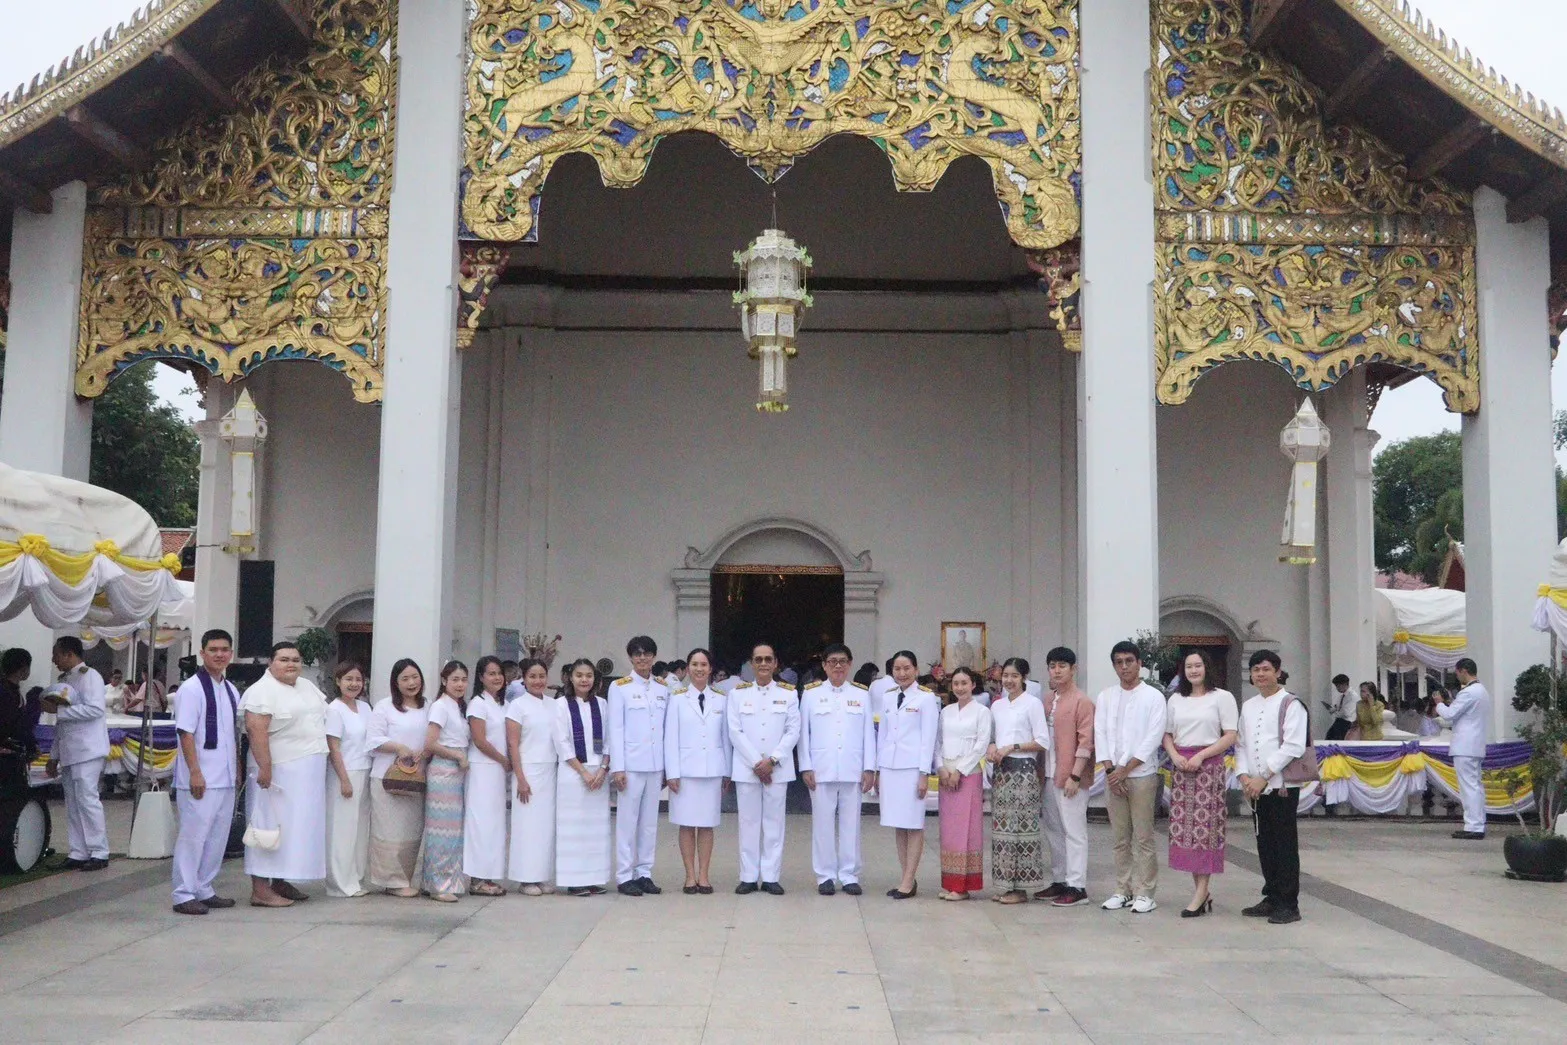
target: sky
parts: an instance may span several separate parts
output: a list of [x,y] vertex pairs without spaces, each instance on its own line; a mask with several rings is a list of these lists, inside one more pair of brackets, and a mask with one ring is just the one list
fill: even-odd
[[[1510,80],[1567,111],[1567,64],[1561,59],[1561,41],[1567,40],[1567,0],[1419,0],[1418,5],[1445,32]],[[0,40],[0,92],[31,78],[120,21],[126,21],[139,5],[129,0],[59,0],[46,4],[23,4],[18,0],[9,0],[5,31]],[[1458,427],[1458,418],[1444,409],[1438,387],[1427,379],[1418,379],[1384,394],[1371,424],[1382,436],[1380,447],[1404,438]],[[166,367],[159,367],[159,392],[193,417],[197,405],[188,378]],[[1567,408],[1567,361],[1566,357],[1552,374],[1553,398],[1558,408]]]

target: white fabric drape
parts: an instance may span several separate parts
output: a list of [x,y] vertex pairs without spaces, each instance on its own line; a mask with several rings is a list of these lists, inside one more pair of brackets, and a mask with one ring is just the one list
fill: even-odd
[[38,620],[50,628],[66,628],[82,623],[97,627],[147,621],[163,603],[182,598],[174,577],[168,570],[131,571],[103,555],[96,555],[80,583],[73,585],[51,572],[38,557],[24,553],[0,568],[0,620],[10,620],[31,608]]

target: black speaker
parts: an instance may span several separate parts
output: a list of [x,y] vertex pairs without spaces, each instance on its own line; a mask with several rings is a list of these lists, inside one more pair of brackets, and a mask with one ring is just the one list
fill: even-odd
[[275,562],[268,560],[242,560],[239,565],[237,657],[253,657],[268,656],[273,643]]

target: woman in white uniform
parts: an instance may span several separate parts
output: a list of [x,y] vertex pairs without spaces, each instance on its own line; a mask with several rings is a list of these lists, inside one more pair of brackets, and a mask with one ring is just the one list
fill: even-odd
[[326,780],[327,892],[329,896],[354,897],[366,895],[365,880],[368,869],[370,814],[368,790],[372,757],[366,743],[372,711],[362,699],[366,680],[362,668],[355,662],[340,663],[334,674],[338,697],[326,707],[326,732],[331,772]]
[[529,658],[521,663],[521,691],[510,698],[506,708],[506,740],[510,763],[515,780],[515,797],[511,804],[511,833],[507,877],[520,883],[520,892],[531,897],[554,891],[555,858],[557,757],[554,740],[557,697],[549,693],[549,670],[541,660]]
[[501,659],[487,655],[479,659],[474,670],[480,692],[467,704],[467,715],[470,731],[463,834],[463,871],[471,880],[469,891],[475,895],[492,896],[504,895],[506,889],[498,883],[506,876],[507,844],[507,780],[511,766],[506,752],[504,692],[506,681]]
[[709,873],[714,841],[714,830],[719,824],[724,783],[730,768],[732,753],[726,718],[727,696],[711,688],[712,656],[705,648],[693,649],[686,658],[687,684],[673,693],[666,712],[664,738],[670,821],[679,827],[679,845],[686,874],[683,894],[713,894]]
[[917,661],[910,651],[898,651],[891,660],[894,687],[883,692],[879,704],[876,752],[877,786],[881,826],[894,828],[901,873],[900,884],[887,892],[889,897],[902,900],[916,895],[918,866],[924,849],[925,801],[935,756],[940,710],[939,700],[931,688],[919,685]]
[[583,657],[569,666],[570,695],[557,701],[554,725],[554,739],[558,762],[556,797],[556,884],[576,897],[603,894],[611,872],[610,802],[606,783],[610,770],[606,737],[607,709],[605,699],[596,695],[601,678],[593,662]]
[[371,803],[370,885],[400,898],[418,897],[419,856],[424,824],[424,793],[417,791],[390,791],[385,788],[385,778],[395,762],[404,773],[422,771],[425,760],[425,742],[428,719],[422,671],[413,660],[405,658],[394,663],[390,677],[392,696],[379,701],[373,710],[367,743],[373,753],[370,781]]

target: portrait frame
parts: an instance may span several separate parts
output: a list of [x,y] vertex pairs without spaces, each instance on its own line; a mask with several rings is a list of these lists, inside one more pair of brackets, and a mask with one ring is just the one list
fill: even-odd
[[940,626],[941,644],[941,663],[945,672],[949,674],[964,662],[982,675],[989,663],[988,656],[987,625],[985,621],[943,621]]

